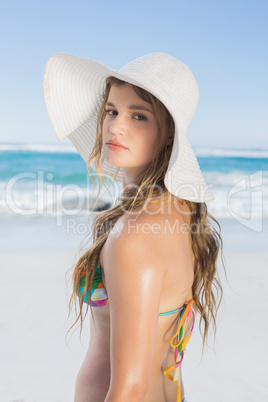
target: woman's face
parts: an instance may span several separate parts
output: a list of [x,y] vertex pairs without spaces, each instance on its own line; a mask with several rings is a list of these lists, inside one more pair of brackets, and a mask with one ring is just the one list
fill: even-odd
[[[106,113],[103,125],[102,135],[104,155],[106,161],[113,165],[122,167],[124,173],[133,178],[145,171],[150,164],[155,154],[156,150],[154,144],[157,139],[159,130],[153,108],[151,104],[141,99],[136,93],[131,85],[127,83],[121,86],[112,85],[105,108]],[[110,141],[114,141],[123,145],[126,148],[120,148],[106,144]]]

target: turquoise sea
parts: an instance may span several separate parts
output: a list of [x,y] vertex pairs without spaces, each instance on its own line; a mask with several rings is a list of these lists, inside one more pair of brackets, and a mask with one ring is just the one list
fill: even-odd
[[[88,200],[97,195],[97,191],[93,192],[93,183],[87,171],[86,164],[71,144],[59,144],[55,145],[0,143],[0,231],[2,248],[23,247],[40,247],[49,243],[63,247],[70,243],[70,237],[76,243],[88,232],[85,226],[83,230],[81,225],[86,223],[90,204]],[[268,150],[259,149],[194,148],[199,164],[207,183],[216,199],[208,203],[208,211],[227,228],[238,227],[244,234],[262,233],[268,217]],[[104,189],[100,195],[105,205],[112,205],[122,189],[121,183],[106,180],[105,184],[109,191]],[[75,221],[69,239],[66,224],[75,216]],[[80,223],[80,233],[74,230]],[[61,235],[63,231],[67,236],[64,240]],[[37,231],[42,239],[42,243],[37,235]]]

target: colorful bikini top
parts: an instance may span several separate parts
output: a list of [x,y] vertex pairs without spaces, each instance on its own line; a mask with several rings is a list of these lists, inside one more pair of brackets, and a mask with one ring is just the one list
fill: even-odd
[[[177,398],[176,402],[183,402],[181,399],[181,393],[179,369],[184,356],[184,350],[186,345],[190,339],[194,327],[195,317],[193,307],[194,299],[187,302],[181,307],[167,312],[159,313],[159,316],[169,315],[180,312],[180,315],[176,332],[170,339],[170,346],[175,349],[174,357],[175,361],[175,365],[164,368],[164,373],[169,380],[176,383],[177,387]],[[89,291],[86,292],[84,302],[91,305],[93,307],[100,307],[109,304],[108,296],[102,281],[101,270],[101,266],[99,265],[96,270],[93,280],[91,292],[91,296],[89,299]],[[80,283],[76,290],[76,294],[78,295],[83,293],[85,285],[86,271],[83,269],[81,276]],[[189,321],[192,316],[192,324],[190,332],[186,338],[184,339],[188,321]],[[174,370],[173,377],[169,372]]]

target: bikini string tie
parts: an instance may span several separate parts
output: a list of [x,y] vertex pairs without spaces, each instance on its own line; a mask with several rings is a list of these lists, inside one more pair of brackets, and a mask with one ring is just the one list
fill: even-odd
[[[164,373],[169,380],[173,382],[177,382],[177,402],[181,402],[181,388],[180,381],[179,368],[183,360],[185,347],[190,339],[194,327],[195,317],[194,312],[192,308],[192,304],[194,303],[194,299],[191,299],[188,303],[183,306],[179,323],[176,333],[171,337],[170,342],[171,347],[175,349],[174,360],[175,358],[175,365],[164,368]],[[189,335],[184,340],[185,331],[190,317],[193,317],[193,321],[191,329]],[[175,369],[173,377],[169,372]],[[174,339],[177,338],[177,341]]]

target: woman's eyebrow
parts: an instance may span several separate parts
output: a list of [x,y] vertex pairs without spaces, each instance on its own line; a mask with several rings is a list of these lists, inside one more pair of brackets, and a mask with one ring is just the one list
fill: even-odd
[[[153,111],[148,108],[144,107],[146,106],[138,105],[130,105],[129,104],[128,109],[135,110],[141,110],[146,111],[152,114],[153,114]],[[113,103],[112,102],[108,102],[107,101],[106,106],[115,107]]]

